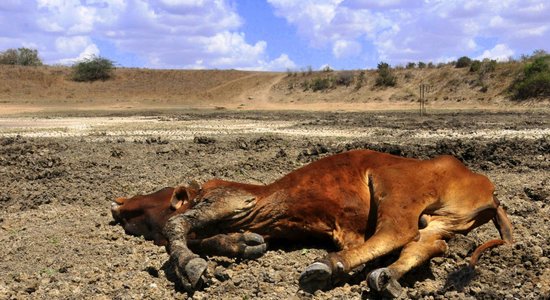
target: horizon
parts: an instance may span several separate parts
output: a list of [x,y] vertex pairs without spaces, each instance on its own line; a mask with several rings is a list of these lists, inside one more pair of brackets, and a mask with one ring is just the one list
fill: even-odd
[[548,50],[550,35],[550,5],[542,1],[489,1],[483,4],[472,1],[404,1],[394,0],[381,3],[371,0],[331,0],[309,1],[265,0],[251,1],[209,0],[162,0],[154,1],[132,0],[38,0],[34,1],[5,0],[0,3],[0,51],[23,47],[36,49],[45,64],[69,65],[81,59],[94,55],[107,58],[124,68],[172,69],[227,69],[273,71],[300,70],[310,67],[315,71],[327,66],[336,70],[373,69],[382,61],[394,66],[415,62],[447,63],[463,56],[481,60],[487,58],[502,61],[530,54],[537,50]]

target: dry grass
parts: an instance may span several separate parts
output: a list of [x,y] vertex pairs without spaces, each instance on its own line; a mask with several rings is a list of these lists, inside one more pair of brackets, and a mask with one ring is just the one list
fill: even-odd
[[[450,67],[427,69],[401,69],[393,70],[398,79],[395,87],[381,88],[375,86],[376,70],[365,71],[365,79],[358,90],[356,82],[360,71],[298,73],[290,76],[285,73],[236,71],[232,70],[160,70],[120,68],[114,71],[114,79],[89,83],[75,82],[70,79],[70,68],[45,66],[38,67],[0,66],[0,102],[4,108],[0,114],[47,109],[69,110],[74,109],[96,109],[197,108],[264,109],[360,110],[372,108],[416,108],[419,84],[431,84],[432,92],[428,94],[429,105],[440,108],[453,107],[506,106],[510,104],[506,90],[521,68],[519,63],[498,64],[496,71],[488,74],[480,81],[479,74],[469,72],[467,68],[461,69]],[[354,80],[349,86],[337,85],[322,91],[303,90],[300,86],[304,81],[329,76],[336,78],[344,72]],[[548,98],[541,102],[548,103]]]

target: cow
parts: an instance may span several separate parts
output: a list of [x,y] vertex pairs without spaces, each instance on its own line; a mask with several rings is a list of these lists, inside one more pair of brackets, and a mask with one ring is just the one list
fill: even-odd
[[456,234],[465,234],[492,219],[501,237],[481,245],[473,253],[471,261],[472,267],[484,249],[497,245],[513,242],[511,224],[494,193],[495,187],[486,176],[473,172],[457,159],[446,155],[426,160],[407,158],[369,150],[354,150],[322,158],[298,169],[267,185],[257,185],[213,179],[201,185],[196,182],[175,187],[165,188],[151,194],[116,199],[111,208],[114,219],[122,225],[127,233],[144,237],[166,247],[179,279],[186,290],[192,291],[203,283],[207,265],[203,255],[222,255],[230,257],[255,258],[263,255],[269,241],[276,239],[294,243],[306,240],[329,243],[337,249],[309,265],[301,274],[298,285],[307,292],[330,288],[333,282],[344,277],[355,268],[391,252],[400,251],[398,259],[388,266],[376,269],[368,274],[366,280],[372,290],[395,296],[400,295],[401,287],[398,281],[404,274],[433,257],[444,254],[448,248],[446,241]]

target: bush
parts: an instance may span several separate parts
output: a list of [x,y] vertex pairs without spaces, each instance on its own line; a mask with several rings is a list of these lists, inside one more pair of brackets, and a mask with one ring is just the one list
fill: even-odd
[[496,71],[497,61],[495,60],[484,59],[482,65],[482,71],[487,73],[492,72]]
[[469,57],[465,56],[463,56],[458,59],[455,65],[456,68],[464,68],[470,66],[470,65],[472,61]]
[[482,63],[478,60],[474,60],[470,65],[470,67],[469,71],[473,73],[474,73],[478,72],[481,68]]
[[520,78],[514,82],[510,88],[514,98],[521,100],[536,97],[550,97],[550,55],[545,56],[538,56],[530,63],[526,64]]
[[333,69],[328,65],[326,65],[326,66],[322,68],[322,72],[333,72]]
[[339,85],[343,85],[347,87],[349,87],[349,86],[353,81],[354,76],[352,72],[349,71],[339,72],[337,79],[336,77],[336,84]]
[[365,71],[360,71],[359,75],[356,81],[356,83],[354,89],[356,91],[360,89],[363,85],[365,78]]
[[4,52],[0,52],[0,64],[14,65],[33,66],[39,66],[43,64],[41,59],[39,58],[37,49],[21,48],[16,49],[8,49]]
[[376,79],[376,83],[374,83],[378,86],[395,86],[397,82],[397,78],[393,74],[389,65],[390,64],[384,63],[386,62],[382,62],[378,64],[378,76]]
[[311,88],[314,92],[323,90],[328,89],[331,87],[331,79],[329,78],[317,78],[313,80],[312,81],[310,85]]
[[422,62],[418,62],[418,64],[417,64],[419,69],[427,68],[426,67],[426,63]]
[[112,77],[112,73],[114,69],[114,62],[106,58],[98,56],[93,56],[83,60],[73,65],[73,70],[72,77],[74,81],[84,82],[86,81],[107,80]]
[[412,62],[408,62],[410,63],[407,63],[406,68],[409,69],[414,69],[416,67],[416,63]]

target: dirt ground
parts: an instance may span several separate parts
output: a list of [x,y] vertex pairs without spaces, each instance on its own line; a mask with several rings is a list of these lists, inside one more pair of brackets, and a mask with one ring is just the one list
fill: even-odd
[[465,268],[468,256],[476,246],[499,235],[492,224],[486,224],[468,235],[450,239],[448,253],[407,274],[401,281],[404,288],[402,299],[550,299],[550,112],[525,111],[518,112],[465,111],[457,113],[441,112],[422,117],[413,112],[340,113],[192,111],[142,113],[138,115],[121,113],[72,113],[0,118],[0,299],[309,299],[376,299],[362,280],[369,269],[389,264],[395,257],[389,256],[376,261],[356,273],[348,283],[311,295],[298,290],[298,275],[315,259],[325,254],[324,250],[297,245],[280,245],[272,248],[259,260],[245,261],[216,257],[209,258],[210,281],[204,289],[189,296],[177,287],[164,249],[140,238],[125,235],[121,227],[112,225],[109,207],[113,198],[149,192],[193,179],[204,181],[213,177],[253,183],[267,183],[307,163],[325,156],[357,148],[367,148],[412,157],[429,158],[439,154],[453,154],[473,169],[488,175],[496,185],[498,197],[508,213],[515,228],[515,245],[494,248],[484,253],[474,273]]

